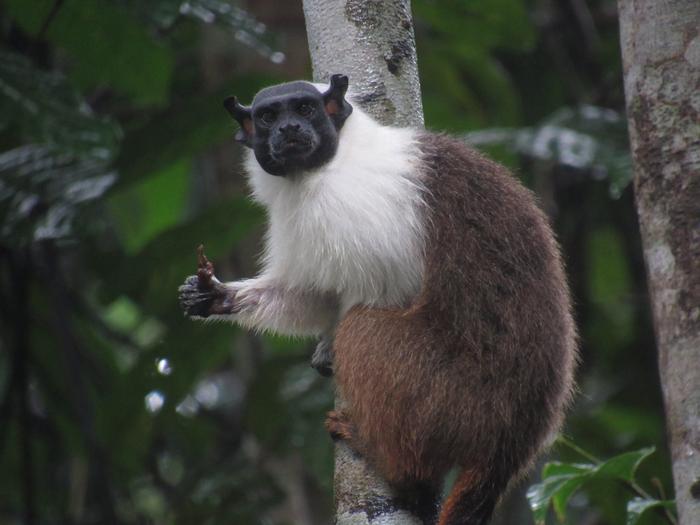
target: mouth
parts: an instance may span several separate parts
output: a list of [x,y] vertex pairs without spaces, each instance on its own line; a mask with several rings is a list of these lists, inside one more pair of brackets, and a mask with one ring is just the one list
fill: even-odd
[[277,145],[271,151],[273,157],[277,160],[282,161],[286,158],[303,156],[307,154],[311,151],[312,145],[310,141],[300,138],[290,138]]

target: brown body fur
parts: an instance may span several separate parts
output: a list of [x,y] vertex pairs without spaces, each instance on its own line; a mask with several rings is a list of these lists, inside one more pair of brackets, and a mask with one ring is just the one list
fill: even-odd
[[549,438],[559,427],[571,392],[576,346],[569,295],[556,241],[532,194],[503,168],[452,138],[425,133],[420,142],[426,173],[426,221],[428,228],[423,291],[407,309],[383,310],[356,307],[340,322],[334,344],[336,382],[349,407],[329,421],[331,431],[336,430],[380,469],[386,479],[400,487],[425,482],[438,489],[448,470],[456,465],[463,471],[442,510],[439,525],[473,525],[487,523],[498,498],[510,480],[527,467]]

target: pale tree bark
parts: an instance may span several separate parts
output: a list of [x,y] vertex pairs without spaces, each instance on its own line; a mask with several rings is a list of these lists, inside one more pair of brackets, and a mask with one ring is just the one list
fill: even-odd
[[[384,124],[422,126],[423,119],[413,27],[409,0],[304,0],[304,10],[315,81],[327,81],[331,74],[342,73],[348,76],[353,98],[370,114]],[[336,525],[419,525],[423,522],[403,504],[403,500],[364,459],[355,454],[340,441],[336,446],[335,477]],[[336,405],[342,405],[342,399],[336,399]]]
[[304,9],[314,77],[318,81],[327,81],[331,74],[340,73],[348,75],[355,98],[367,112],[383,123],[403,126],[423,124],[423,117],[413,28],[409,0],[304,0]]
[[684,525],[700,525],[700,3],[696,0],[618,0],[628,119],[635,170],[634,185],[642,235],[659,353],[659,363],[672,456],[674,480],[680,523]]

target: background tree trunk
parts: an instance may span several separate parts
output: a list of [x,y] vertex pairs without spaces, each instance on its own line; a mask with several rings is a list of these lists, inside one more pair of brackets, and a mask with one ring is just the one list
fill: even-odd
[[[409,0],[304,0],[304,12],[315,81],[327,81],[331,74],[340,73],[348,75],[354,98],[367,112],[384,124],[422,126],[423,119],[414,35]],[[423,522],[404,507],[398,496],[371,467],[340,441],[336,446],[335,479],[336,523],[340,525],[382,524],[387,525],[419,525]],[[342,405],[342,399],[336,399],[336,405]]]
[[659,361],[671,447],[674,479],[680,522],[685,525],[700,524],[700,5],[697,0],[618,0],[629,130],[635,167],[635,188],[659,352]]

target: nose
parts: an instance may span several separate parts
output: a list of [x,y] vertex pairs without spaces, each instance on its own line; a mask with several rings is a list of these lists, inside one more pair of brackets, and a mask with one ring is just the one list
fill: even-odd
[[280,132],[281,132],[285,135],[287,135],[297,133],[300,131],[300,124],[292,122],[288,122],[280,126]]

